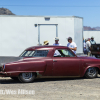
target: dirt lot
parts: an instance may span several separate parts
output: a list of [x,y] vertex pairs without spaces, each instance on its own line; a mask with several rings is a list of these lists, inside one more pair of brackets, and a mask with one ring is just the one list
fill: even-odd
[[53,79],[49,78],[51,79],[36,79],[34,83],[28,83],[26,84],[18,82],[20,81],[15,81],[9,78],[0,78],[0,90],[5,90],[6,88],[6,90],[10,89],[11,90],[15,90],[17,91],[19,89],[30,90],[34,90],[35,92],[35,94],[6,94],[4,95],[0,94],[0,100],[100,100],[100,75],[98,78],[92,79],[75,78]]

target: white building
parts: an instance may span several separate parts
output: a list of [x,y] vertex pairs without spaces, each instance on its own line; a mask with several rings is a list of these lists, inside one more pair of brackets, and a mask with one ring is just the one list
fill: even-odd
[[100,31],[84,31],[83,34],[84,39],[91,38],[93,35],[95,42],[96,40],[96,43],[100,44]]
[[77,53],[83,53],[83,18],[79,17],[75,17],[75,16],[70,17],[48,16],[18,16],[12,15],[14,16],[8,15],[10,16],[5,16],[1,15],[0,18],[0,56],[19,56],[23,50],[31,46],[35,46],[38,44],[43,44],[44,39],[45,40],[47,40],[51,43],[48,44],[52,45],[55,41],[54,40],[55,37],[59,37],[60,41],[58,42],[60,43],[64,46],[68,45],[66,44],[68,43],[66,38],[71,37],[73,38],[73,40],[77,45]]

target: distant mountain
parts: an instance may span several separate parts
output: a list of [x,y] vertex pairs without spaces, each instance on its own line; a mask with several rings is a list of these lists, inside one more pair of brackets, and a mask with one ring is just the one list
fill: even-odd
[[90,26],[83,26],[84,31],[93,30],[97,30],[95,28],[91,28]]
[[4,8],[0,8],[0,15],[16,15],[13,13],[8,9]]
[[96,31],[100,31],[100,27],[95,27],[91,28],[90,26],[83,26],[83,30],[86,31],[94,31],[92,30]]
[[97,30],[100,30],[100,27],[93,27]]

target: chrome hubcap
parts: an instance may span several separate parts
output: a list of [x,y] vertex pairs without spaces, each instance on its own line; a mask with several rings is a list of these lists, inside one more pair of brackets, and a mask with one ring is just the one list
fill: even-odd
[[22,73],[22,77],[26,80],[28,80],[32,78],[32,73]]
[[94,68],[89,68],[88,70],[88,74],[91,78],[92,77],[96,75],[96,69]]

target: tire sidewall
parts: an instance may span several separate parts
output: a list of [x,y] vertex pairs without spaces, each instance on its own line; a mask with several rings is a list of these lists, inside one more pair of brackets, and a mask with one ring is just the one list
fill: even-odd
[[96,68],[95,67],[91,67],[94,68],[96,70],[96,74],[93,76],[92,77],[88,75],[88,73],[89,67],[87,70],[85,74],[85,77],[90,79],[98,77],[97,76],[98,72]]
[[22,74],[23,73],[19,74],[18,79],[23,83],[28,83],[33,82],[35,78],[35,74],[33,72],[32,74],[32,78],[28,80],[25,80],[22,75]]

